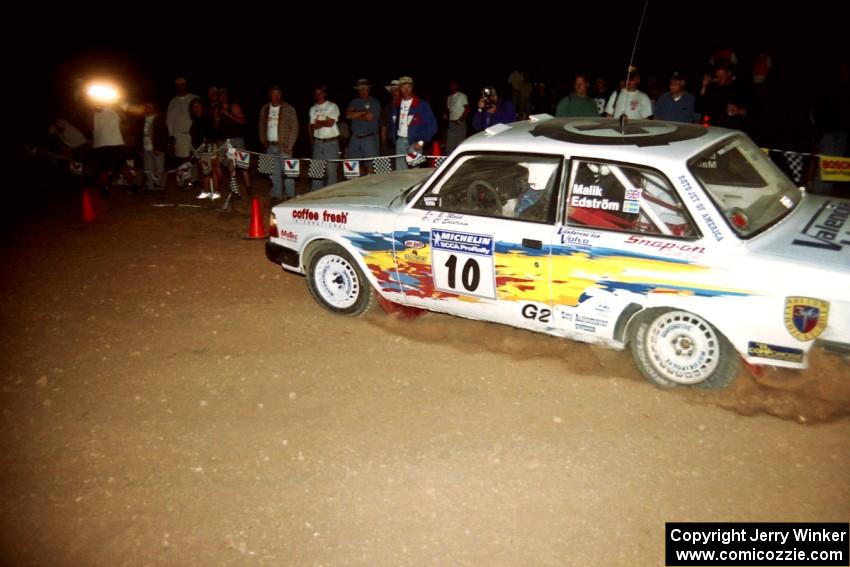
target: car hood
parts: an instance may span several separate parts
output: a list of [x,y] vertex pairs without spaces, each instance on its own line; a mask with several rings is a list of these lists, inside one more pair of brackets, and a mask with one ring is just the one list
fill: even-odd
[[850,200],[817,196],[806,194],[795,211],[771,229],[747,243],[747,247],[754,253],[790,259],[803,264],[814,264],[821,268],[844,272],[850,275]]
[[376,175],[370,175],[352,180],[338,183],[313,192],[307,193],[287,202],[286,206],[293,207],[314,205],[321,206],[387,207],[403,191],[420,183],[432,173],[434,169],[411,169]]

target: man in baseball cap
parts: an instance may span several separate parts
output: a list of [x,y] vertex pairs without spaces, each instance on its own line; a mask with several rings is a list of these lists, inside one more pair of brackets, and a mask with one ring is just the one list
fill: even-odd
[[[398,81],[402,98],[393,108],[393,126],[390,130],[391,139],[395,142],[395,153],[406,155],[411,151],[423,153],[423,146],[433,138],[437,130],[437,123],[429,103],[416,95],[413,86],[413,79],[409,76],[401,76]],[[396,169],[406,169],[408,165],[405,159],[401,157],[396,160]]]
[[654,109],[655,117],[660,120],[691,123],[697,121],[699,117],[695,110],[695,97],[684,89],[685,81],[685,77],[684,73],[678,70],[674,70],[670,76],[668,91],[659,96]]
[[[372,157],[377,156],[379,152],[379,131],[381,112],[381,104],[376,98],[370,95],[371,85],[367,79],[359,79],[353,89],[357,90],[358,96],[349,102],[346,111],[346,118],[351,121],[351,138],[348,148],[348,158],[353,159]],[[360,162],[367,173],[372,173],[372,160]]]

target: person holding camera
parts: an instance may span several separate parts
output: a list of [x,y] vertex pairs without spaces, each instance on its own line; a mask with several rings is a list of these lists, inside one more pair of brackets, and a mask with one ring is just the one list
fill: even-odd
[[513,122],[517,120],[517,115],[514,105],[509,101],[503,101],[499,99],[496,90],[491,86],[483,88],[478,104],[478,110],[473,114],[472,127],[475,131],[482,131],[496,124],[505,124]]

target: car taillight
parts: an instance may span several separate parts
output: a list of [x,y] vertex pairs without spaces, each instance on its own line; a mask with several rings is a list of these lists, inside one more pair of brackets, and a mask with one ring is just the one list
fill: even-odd
[[747,217],[743,213],[737,212],[732,215],[731,218],[733,225],[740,229],[746,228],[749,223]]
[[278,229],[276,223],[276,218],[274,213],[270,214],[269,227],[269,237],[279,237]]

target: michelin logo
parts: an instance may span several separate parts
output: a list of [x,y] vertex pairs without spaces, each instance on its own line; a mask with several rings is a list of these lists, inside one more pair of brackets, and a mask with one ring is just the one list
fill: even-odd
[[444,250],[453,252],[486,256],[493,256],[493,240],[491,236],[473,234],[441,230],[432,230],[431,235],[431,248],[435,250]]

